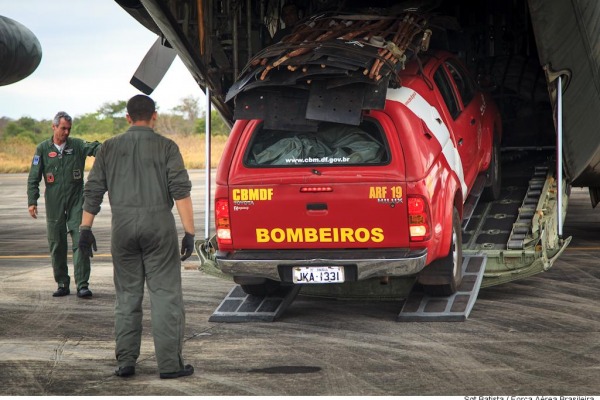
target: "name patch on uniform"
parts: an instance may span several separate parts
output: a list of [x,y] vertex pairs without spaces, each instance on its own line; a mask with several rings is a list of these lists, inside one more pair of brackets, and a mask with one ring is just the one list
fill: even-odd
[[48,156],[51,158],[53,158],[57,156],[58,154],[58,153],[53,151],[53,152],[48,153]]
[[46,176],[46,181],[49,183],[53,183],[55,179],[53,173],[47,173]]
[[39,155],[35,155],[33,159],[33,165],[38,165],[40,160],[40,156]]
[[73,177],[76,181],[77,180],[82,178],[82,175],[81,170],[77,169],[78,170],[73,170]]

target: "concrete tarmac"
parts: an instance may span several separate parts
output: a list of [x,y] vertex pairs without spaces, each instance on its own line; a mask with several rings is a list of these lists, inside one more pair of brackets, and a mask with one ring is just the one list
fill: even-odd
[[[564,234],[574,238],[570,246],[549,271],[530,278],[481,290],[467,322],[395,322],[402,303],[389,301],[349,301],[318,299],[300,295],[275,323],[214,323],[207,320],[234,284],[198,271],[199,260],[196,254],[182,264],[186,321],[184,356],[197,369],[193,376],[172,380],[159,380],[150,327],[149,300],[145,299],[143,346],[134,377],[124,379],[112,375],[115,367],[113,324],[114,291],[110,253],[110,208],[106,202],[94,225],[99,250],[92,260],[91,299],[80,299],[73,295],[53,299],[54,283],[48,254],[44,206],[40,203],[40,217],[35,221],[27,214],[26,174],[9,174],[0,176],[0,396],[23,395],[200,395],[204,396],[367,395],[501,395],[512,396],[535,395],[571,396],[600,395],[600,211],[592,209],[587,191],[573,188]],[[204,171],[191,171],[198,238],[204,237]]]

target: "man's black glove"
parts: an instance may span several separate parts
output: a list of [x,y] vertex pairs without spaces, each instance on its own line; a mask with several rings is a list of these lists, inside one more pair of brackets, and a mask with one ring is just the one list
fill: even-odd
[[80,236],[78,245],[80,253],[85,257],[93,257],[93,251],[97,251],[96,240],[94,235],[90,229],[80,229]]
[[182,240],[181,249],[181,261],[183,261],[190,257],[193,251],[194,247],[194,239],[195,235],[186,232]]

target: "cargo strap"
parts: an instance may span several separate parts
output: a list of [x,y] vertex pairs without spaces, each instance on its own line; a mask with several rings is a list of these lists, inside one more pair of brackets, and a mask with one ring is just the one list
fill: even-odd
[[463,271],[463,277],[462,282],[455,294],[447,297],[432,297],[423,293],[422,291],[415,287],[404,303],[403,307],[397,318],[398,321],[405,322],[464,321],[466,320],[476,300],[483,277],[487,257],[483,255],[475,256],[464,256],[462,265]]

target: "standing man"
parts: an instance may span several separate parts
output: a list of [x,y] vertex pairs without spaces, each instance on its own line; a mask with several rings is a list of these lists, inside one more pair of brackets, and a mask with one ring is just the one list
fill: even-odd
[[278,30],[275,33],[271,41],[271,45],[277,43],[283,39],[286,36],[292,33],[296,24],[297,24],[300,19],[298,7],[294,3],[290,3],[283,6],[281,10],[281,19],[284,23],[285,27]]
[[67,241],[67,233],[71,235],[73,253],[74,275],[78,297],[88,298],[93,295],[89,288],[90,266],[90,257],[82,257],[78,248],[79,236],[79,226],[81,222],[82,212],[85,162],[87,157],[94,156],[100,146],[100,142],[87,142],[80,139],[69,137],[73,118],[63,111],[57,113],[52,122],[53,137],[37,145],[28,178],[27,190],[29,214],[36,220],[38,214],[37,201],[40,196],[39,183],[44,177],[47,230],[47,234],[54,276],[58,289],[53,293],[53,297],[61,297],[70,294],[70,277],[68,272],[67,259],[68,246]]
[[[173,141],[158,134],[153,130],[157,117],[154,100],[144,95],[137,95],[128,100],[126,117],[130,127],[125,133],[105,141],[90,172],[84,191],[83,214],[79,246],[84,254],[91,255],[97,244],[91,229],[95,215],[99,212],[104,194],[108,191],[112,215],[111,246],[116,294],[115,316],[116,356],[118,367],[114,374],[123,378],[135,374],[135,365],[140,353],[142,329],[142,302],[146,283],[151,301],[152,331],[160,379],[176,378],[193,374],[193,365],[184,365],[182,353],[185,319],[181,282],[181,262],[189,257],[193,251],[195,230],[191,197],[191,183],[178,147]],[[180,260],[176,225],[172,210],[175,202],[185,233],[182,243]]]

